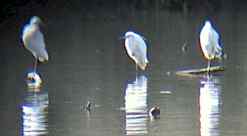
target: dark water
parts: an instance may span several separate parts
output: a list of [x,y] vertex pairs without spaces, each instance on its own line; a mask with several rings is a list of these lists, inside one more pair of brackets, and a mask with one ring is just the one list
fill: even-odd
[[[207,63],[203,58],[197,43],[199,31],[206,16],[203,12],[188,14],[154,11],[131,11],[127,14],[113,13],[107,11],[94,14],[89,14],[85,17],[83,13],[65,9],[58,12],[53,11],[46,13],[37,12],[43,19],[46,25],[43,29],[45,36],[50,59],[48,63],[39,65],[38,70],[44,82],[40,92],[36,93],[28,91],[24,80],[27,72],[32,68],[33,58],[29,52],[22,47],[19,39],[20,35],[20,29],[28,15],[12,18],[1,26],[0,55],[1,68],[0,73],[0,116],[1,120],[0,127],[1,136],[20,135],[81,136],[149,135],[156,136],[164,135],[171,136],[242,136],[247,135],[247,104],[246,79],[247,75],[246,46],[247,21],[244,11],[222,11],[211,16],[213,22],[221,35],[227,59],[222,62],[215,62],[214,65],[220,64],[226,67],[226,71],[213,75],[209,78],[198,77],[194,78],[179,77],[174,74],[176,70],[205,67]],[[147,39],[150,64],[146,72],[136,74],[134,64],[127,56],[123,46],[124,42],[119,40],[119,36],[123,35],[126,30],[133,30],[139,32]],[[156,105],[161,109],[161,118],[157,120],[150,120],[147,110]],[[92,109],[89,113],[83,109],[88,101],[92,102]],[[182,51],[182,45],[186,46],[186,51]]]

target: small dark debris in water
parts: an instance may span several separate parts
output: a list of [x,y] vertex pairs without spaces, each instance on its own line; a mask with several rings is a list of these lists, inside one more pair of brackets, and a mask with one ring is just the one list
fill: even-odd
[[92,108],[92,104],[89,100],[85,106],[82,106],[82,109],[86,111],[90,112]]
[[92,103],[89,101],[88,101],[86,106],[86,110],[91,111],[91,107]]
[[157,106],[152,107],[149,111],[149,115],[151,119],[159,119],[160,117],[160,108]]
[[182,45],[182,51],[183,53],[187,52],[188,48],[188,46],[186,42]]
[[166,73],[167,76],[170,76],[171,74],[170,70],[169,72],[168,70]]

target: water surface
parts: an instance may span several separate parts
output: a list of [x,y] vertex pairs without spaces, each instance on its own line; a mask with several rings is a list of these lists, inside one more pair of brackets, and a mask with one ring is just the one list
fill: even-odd
[[[50,14],[37,12],[47,25],[43,28],[50,57],[49,63],[39,65],[38,70],[44,82],[40,93],[28,93],[24,80],[27,72],[32,68],[33,56],[20,45],[20,28],[28,17],[10,19],[8,23],[1,27],[1,43],[0,58],[1,63],[0,78],[0,116],[1,120],[0,127],[2,135],[27,135],[25,121],[27,117],[38,118],[29,130],[33,132],[42,131],[36,135],[79,136],[140,135],[167,136],[216,136],[220,135],[229,136],[240,136],[247,135],[246,124],[247,110],[246,91],[247,87],[245,83],[247,74],[246,51],[246,40],[247,20],[244,11],[218,12],[212,17],[212,21],[221,35],[224,48],[228,58],[222,62],[215,62],[214,65],[223,65],[227,68],[224,72],[212,75],[210,79],[201,77],[195,78],[178,77],[173,73],[177,70],[204,67],[208,64],[203,58],[198,45],[198,35],[206,15],[202,13],[193,13],[186,15],[176,12],[158,11],[132,11],[128,14],[112,13],[107,11],[85,16],[82,12],[64,9],[58,12],[51,10]],[[150,62],[146,72],[140,72],[136,77],[135,65],[128,57],[124,49],[124,42],[118,39],[127,29],[139,32],[147,39],[148,47],[148,55]],[[151,121],[148,116],[148,110],[157,104],[161,110],[161,119]],[[83,108],[88,101],[92,102],[92,109],[90,113]],[[24,106],[26,105],[32,109],[27,115]],[[186,50],[181,49],[185,44]]]

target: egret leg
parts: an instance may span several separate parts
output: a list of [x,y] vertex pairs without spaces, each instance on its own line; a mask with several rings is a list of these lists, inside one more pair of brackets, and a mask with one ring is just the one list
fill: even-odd
[[209,59],[207,69],[207,73],[209,76],[210,68],[210,63],[211,63]]

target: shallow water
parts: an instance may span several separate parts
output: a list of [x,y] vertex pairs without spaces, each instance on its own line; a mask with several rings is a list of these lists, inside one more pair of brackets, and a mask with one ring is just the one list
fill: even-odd
[[[45,14],[41,16],[47,24],[44,28],[46,41],[50,59],[48,63],[39,65],[38,70],[44,82],[40,93],[33,93],[28,91],[25,84],[25,75],[32,67],[33,56],[21,46],[19,39],[19,30],[23,23],[18,22],[15,26],[8,29],[12,22],[1,28],[2,37],[0,41],[1,48],[0,53],[1,67],[0,116],[1,120],[0,127],[1,133],[6,136],[11,135],[35,135],[82,136],[136,135],[199,136],[216,136],[220,135],[229,136],[238,136],[247,135],[246,127],[247,111],[246,91],[247,87],[245,83],[247,75],[246,50],[245,44],[247,41],[245,37],[247,30],[245,12],[240,11],[226,12],[220,12],[212,17],[217,29],[221,34],[227,59],[222,62],[215,62],[214,65],[225,65],[226,71],[213,75],[209,79],[200,77],[196,78],[178,77],[173,73],[177,70],[204,67],[208,64],[203,58],[197,43],[199,31],[205,18],[204,13],[195,13],[188,15],[177,13],[163,12],[133,11],[129,14],[121,16],[107,12],[100,13],[84,18],[80,12],[65,11],[59,13]],[[128,58],[124,49],[124,42],[118,39],[126,30],[133,30],[139,32],[147,39],[148,47],[148,55],[150,62],[146,72],[140,72],[136,75],[134,63]],[[148,110],[157,104],[161,110],[161,118],[157,120],[151,120],[148,116]],[[92,104],[92,109],[89,113],[84,108],[89,100]],[[31,109],[27,114],[24,108],[26,104]],[[182,50],[182,46],[186,46],[186,50]],[[34,127],[27,127],[26,123]]]

